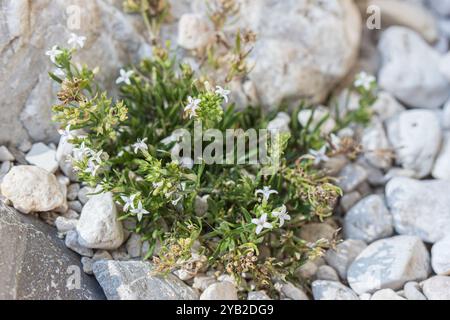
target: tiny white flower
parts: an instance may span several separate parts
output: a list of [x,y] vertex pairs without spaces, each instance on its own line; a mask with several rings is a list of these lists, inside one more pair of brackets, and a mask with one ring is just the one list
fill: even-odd
[[97,163],[101,163],[102,161],[103,150],[101,150],[97,152],[96,152],[92,150],[90,150],[91,160],[97,162]]
[[163,186],[164,183],[162,181],[160,182],[156,182],[152,184],[153,188],[156,189],[157,189]]
[[366,90],[370,90],[372,86],[372,85],[376,80],[376,78],[374,76],[370,75],[365,72],[362,72],[358,74],[354,83],[356,87],[361,87],[365,89]]
[[267,214],[263,214],[260,218],[252,219],[252,223],[256,225],[256,234],[259,235],[265,227],[266,230],[267,229],[272,229],[272,224],[268,223],[267,220]]
[[60,135],[66,139],[70,139],[72,138],[71,131],[70,129],[71,125],[69,125],[63,130],[59,130]]
[[131,197],[121,196],[121,198],[124,202],[123,209],[124,212],[128,212],[129,208],[134,208],[134,199],[136,198],[137,194],[133,194],[135,195],[129,196]]
[[183,197],[181,196],[176,199],[171,201],[172,205],[176,206],[179,202],[181,200],[182,200]]
[[278,194],[278,191],[274,190],[271,190],[270,187],[265,186],[265,187],[262,188],[264,189],[260,189],[256,190],[255,194],[258,195],[258,194],[262,194],[265,201],[268,201],[271,194]]
[[95,164],[95,162],[91,160],[88,161],[88,166],[85,170],[85,173],[90,173],[91,175],[95,177],[97,175],[97,171],[100,169],[100,165]]
[[138,139],[136,143],[132,145],[132,146],[134,150],[134,154],[135,152],[137,154],[139,150],[143,152],[144,151],[148,150],[148,147],[146,143],[147,139],[148,138],[143,138],[145,139]]
[[219,86],[216,86],[216,89],[215,94],[219,95],[223,98],[226,103],[228,103],[229,100],[228,95],[232,92],[229,90],[227,90]]
[[201,100],[199,99],[195,99],[190,96],[188,98],[188,104],[185,108],[184,110],[189,116],[191,118],[196,116],[196,111],[199,107],[199,105],[201,102]]
[[72,46],[72,48],[76,48],[78,46],[79,48],[83,48],[85,44],[85,42],[87,38],[83,36],[78,36],[77,34],[73,33],[72,32],[68,41],[68,44]]
[[321,148],[322,149],[316,150],[310,150],[309,153],[313,158],[314,156],[314,165],[318,165],[322,162],[326,162],[330,160],[328,156],[326,154],[327,150],[327,146],[326,145]]
[[49,56],[52,63],[56,63],[56,59],[59,55],[63,53],[63,51],[59,50],[57,45],[56,47],[56,45],[52,47],[52,49],[46,52],[46,55]]
[[135,72],[131,70],[127,71],[123,69],[121,69],[120,72],[120,76],[117,78],[116,83],[117,84],[124,83],[128,85],[131,85],[131,81],[130,78],[134,73]]
[[74,158],[76,161],[80,161],[83,160],[86,155],[90,153],[91,150],[87,147],[85,146],[85,142],[82,142],[80,146],[78,148],[74,148]]
[[137,215],[138,221],[141,221],[143,216],[149,214],[149,212],[143,208],[142,202],[140,201],[139,200],[137,208],[133,208],[130,212]]
[[287,221],[291,220],[291,218],[287,213],[287,209],[285,205],[282,206],[282,207],[272,212],[272,215],[280,220],[280,227],[282,227],[283,226],[285,221],[287,220]]

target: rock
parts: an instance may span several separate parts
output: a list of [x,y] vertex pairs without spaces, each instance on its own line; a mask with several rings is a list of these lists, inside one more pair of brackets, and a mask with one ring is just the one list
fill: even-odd
[[3,179],[13,166],[13,165],[10,161],[6,161],[2,163],[1,162],[0,169],[0,185],[3,180]]
[[286,297],[292,300],[299,300],[303,301],[305,300],[309,300],[309,299],[305,292],[288,281],[287,283],[283,283],[281,286],[280,293]]
[[82,203],[80,204],[85,205],[89,200],[92,195],[90,195],[95,193],[95,191],[93,188],[89,187],[86,186],[86,187],[81,188],[78,193],[78,200]]
[[113,260],[113,258],[109,252],[105,250],[97,250],[92,258],[94,260],[92,261],[109,260]]
[[303,127],[308,127],[308,132],[313,132],[320,123],[327,117],[328,117],[322,124],[320,128],[321,135],[327,135],[331,133],[334,129],[336,125],[335,120],[331,116],[329,111],[325,106],[320,106],[313,109],[309,109],[301,110],[298,114],[298,120],[299,124]]
[[359,296],[359,300],[370,300],[372,296],[371,294],[365,293]]
[[359,300],[357,295],[349,288],[340,283],[335,281],[331,281],[317,280],[312,283],[312,289],[314,300]]
[[127,252],[131,258],[137,258],[141,256],[142,244],[141,238],[138,234],[132,233],[128,240],[127,239],[126,246]]
[[336,271],[331,267],[327,265],[324,265],[319,267],[317,273],[316,272],[316,277],[318,280],[322,280],[335,281],[339,282],[339,277]]
[[82,210],[79,222],[77,226],[77,230],[79,234],[79,238],[80,244],[89,248],[113,250],[121,246],[124,240],[124,234],[122,224],[118,219],[118,213],[111,193],[104,193],[92,196]]
[[390,119],[387,124],[387,131],[389,140],[396,153],[397,162],[405,169],[415,171],[418,178],[423,178],[430,174],[433,166],[434,161],[440,147],[442,136],[439,121],[435,114],[431,111],[423,110],[412,110],[403,112],[395,117]]
[[336,250],[328,250],[324,257],[327,263],[337,271],[341,279],[347,279],[347,270],[350,265],[354,260],[367,246],[365,242],[360,240],[355,240],[349,239],[337,245]]
[[308,242],[313,243],[321,239],[332,240],[337,230],[328,224],[324,223],[309,223],[301,227],[299,234],[300,238]]
[[343,229],[345,238],[350,239],[362,240],[369,243],[379,239],[389,237],[394,233],[392,217],[386,206],[384,197],[379,195],[371,195],[358,202],[345,216]]
[[81,213],[82,209],[82,205],[81,202],[77,201],[69,201],[68,204],[68,208],[78,213]]
[[101,66],[101,72],[96,76],[106,89],[114,88],[119,66],[132,62],[137,62],[140,57],[149,56],[152,51],[146,40],[147,35],[141,17],[128,15],[123,12],[121,4],[116,1],[95,1],[77,0],[71,1],[69,6],[65,0],[39,0],[33,3],[8,0],[3,2],[0,20],[5,22],[0,33],[0,68],[7,83],[0,88],[0,95],[3,99],[0,109],[1,118],[0,143],[9,141],[13,144],[19,144],[31,139],[44,142],[58,142],[57,124],[51,120],[51,107],[55,102],[57,89],[46,73],[54,69],[45,53],[54,45],[66,46],[71,32],[87,37],[86,46],[76,54],[75,62],[81,61],[88,62],[90,67]]
[[442,117],[442,123],[443,129],[448,130],[450,130],[450,100],[449,100],[444,107]]
[[56,160],[58,161],[59,167],[64,174],[69,177],[71,181],[78,181],[78,176],[74,169],[72,164],[71,157],[73,153],[74,146],[68,141],[68,137],[64,136],[61,136],[56,153]]
[[80,185],[77,183],[76,183],[68,186],[67,191],[67,199],[71,201],[75,201],[78,195],[78,193],[80,189]]
[[438,241],[448,234],[450,229],[450,197],[448,197],[448,190],[450,190],[450,182],[439,180],[422,181],[406,178],[394,178],[386,185],[386,200],[394,221],[395,230],[400,234],[415,235],[419,237],[425,242],[434,243]]
[[409,282],[405,284],[404,289],[404,294],[407,300],[427,300],[427,299],[422,293],[420,290],[420,287],[418,283],[416,282]]
[[377,290],[389,288],[395,290],[402,288],[406,282],[426,279],[430,271],[429,253],[423,243],[418,237],[408,236],[397,236],[392,238],[379,240],[373,243],[363,250],[350,266],[348,270],[347,277],[348,282],[353,290],[359,294],[376,292]]
[[374,112],[377,117],[382,121],[384,121],[406,110],[396,99],[396,98],[389,93],[390,92],[382,91],[378,93],[376,102],[370,107]]
[[0,162],[10,161],[11,162],[15,160],[15,158],[8,149],[8,148],[4,146],[0,146]]
[[434,17],[419,1],[383,0],[369,0],[365,1],[359,1],[361,4],[362,13],[365,14],[368,6],[377,6],[382,14],[381,13],[382,27],[385,28],[389,26],[403,26],[413,30],[420,34],[424,39],[431,43],[435,42],[438,38],[438,29]]
[[57,217],[55,221],[55,225],[59,233],[66,234],[68,231],[75,230],[77,225],[78,221],[74,219],[68,219],[64,217],[60,216],[61,217]]
[[209,19],[199,14],[186,13],[182,15],[179,21],[178,28],[178,45],[186,49],[191,50],[201,50],[207,47],[209,44],[215,40],[215,34],[213,28]]
[[272,300],[266,293],[266,292],[262,290],[260,291],[253,291],[248,293],[247,300],[253,301],[260,300]]
[[58,164],[56,160],[56,152],[43,143],[37,143],[32,146],[30,151],[26,154],[26,159],[30,164],[35,165],[52,173],[55,173],[58,168]]
[[221,282],[215,283],[207,287],[200,297],[200,300],[238,300],[237,291],[234,285],[231,282],[225,281]]
[[390,145],[382,123],[379,121],[374,121],[371,126],[365,129],[363,135],[361,144],[363,148],[365,157],[369,163],[377,168],[384,169],[389,169],[392,164],[391,147]]
[[104,294],[96,281],[82,273],[79,256],[65,247],[63,243],[57,236],[54,228],[46,224],[40,220],[30,215],[22,215],[7,207],[0,201],[0,300],[89,300],[104,299]]
[[347,0],[336,2],[313,3],[294,1],[288,1],[274,2],[269,0],[259,1],[240,1],[240,13],[237,18],[240,23],[236,26],[243,30],[251,30],[257,34],[258,38],[249,57],[249,64],[254,65],[249,77],[256,86],[257,93],[265,107],[271,108],[280,104],[282,100],[296,100],[304,98],[313,103],[319,103],[324,101],[332,88],[344,78],[355,63],[358,53],[361,34],[361,17],[353,2]]
[[114,261],[103,260],[94,262],[93,271],[96,278],[102,287],[106,295],[109,300],[195,300],[199,298],[196,292],[173,275],[161,276],[153,274],[151,264],[140,261]]
[[75,230],[71,230],[67,232],[65,240],[65,244],[68,248],[82,256],[88,257],[92,257],[94,253],[92,249],[86,247],[80,244],[79,240],[79,236],[77,232]]
[[309,279],[314,277],[318,269],[318,267],[314,262],[310,261],[306,261],[303,265],[296,270],[296,275],[297,275],[301,278],[305,279]]
[[[267,130],[270,132],[275,134],[280,133],[290,133],[290,131],[289,124],[291,120],[289,115],[287,113],[283,112],[279,112],[274,119],[270,121],[267,125]],[[303,110],[301,111],[305,111],[307,110]]]
[[383,64],[379,74],[379,84],[381,88],[391,93],[402,102],[414,108],[437,108],[443,105],[449,96],[450,85],[448,81],[441,73],[439,69],[440,59],[440,54],[428,45],[418,34],[411,30],[406,28],[394,26],[389,28],[383,32],[378,47],[382,56]]
[[83,272],[89,275],[93,275],[93,259],[87,257],[83,257],[82,256],[81,261],[83,268]]
[[433,270],[436,274],[441,275],[450,275],[450,234],[434,244],[431,250],[431,262]]
[[345,194],[353,191],[368,178],[368,174],[364,168],[358,164],[350,163],[344,167],[342,171],[339,173],[338,182],[339,187],[341,187]]
[[450,14],[450,1],[448,0],[428,0],[428,1],[431,6],[436,12],[442,16],[449,16]]
[[127,251],[125,246],[124,245],[113,251],[112,250],[111,254],[114,260],[121,261],[127,261],[131,259],[131,258]]
[[32,166],[14,166],[4,178],[1,185],[1,192],[6,198],[12,202],[15,208],[23,213],[27,214],[31,212],[41,212],[50,211],[66,205],[66,199],[59,183],[54,175],[43,169]]
[[444,142],[440,151],[436,159],[432,172],[432,176],[437,179],[450,180],[450,133],[447,133],[444,139]]
[[198,275],[194,277],[194,279],[192,287],[201,291],[203,291],[212,284],[217,282],[216,278],[213,276],[202,275]]
[[77,212],[71,209],[69,209],[66,213],[62,214],[62,218],[63,217],[70,220],[78,220],[80,216]]
[[436,276],[427,280],[422,283],[423,291],[428,300],[450,300],[450,277],[442,276]]
[[376,292],[372,295],[371,300],[407,300],[400,296],[394,291],[391,289],[384,289]]
[[341,199],[340,200],[340,204],[342,208],[344,211],[345,212],[349,211],[362,197],[360,193],[358,191],[354,191],[343,195]]

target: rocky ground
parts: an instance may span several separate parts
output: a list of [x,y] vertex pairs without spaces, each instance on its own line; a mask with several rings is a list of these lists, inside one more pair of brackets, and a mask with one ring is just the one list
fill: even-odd
[[[258,62],[249,79],[254,85],[262,105],[270,106],[286,98],[310,97],[311,102],[320,103],[348,74],[362,69],[377,76],[380,89],[379,97],[373,108],[375,115],[368,127],[345,130],[340,136],[352,135],[361,142],[364,154],[353,162],[340,158],[332,158],[324,165],[336,173],[344,193],[334,218],[323,224],[310,224],[302,230],[301,237],[308,241],[332,237],[337,228],[342,228],[342,242],[322,258],[305,265],[297,271],[312,283],[310,289],[291,283],[277,283],[280,299],[305,300],[421,300],[450,299],[450,54],[448,45],[450,37],[450,1],[373,1],[355,1],[364,10],[368,4],[377,4],[382,10],[383,30],[368,31],[361,23],[360,15],[351,1],[343,1],[341,5],[303,5],[314,22],[300,18],[291,8],[302,5],[287,1],[273,7],[248,2],[247,12],[252,12],[247,21],[261,36],[253,56]],[[178,272],[165,278],[148,274],[149,264],[141,261],[149,246],[127,230],[131,226],[116,220],[118,209],[110,194],[90,195],[95,191],[79,183],[67,158],[72,154],[72,147],[63,135],[58,144],[41,103],[30,91],[31,83],[23,86],[18,104],[26,106],[21,115],[10,113],[19,129],[6,133],[8,126],[1,127],[0,166],[1,197],[0,211],[0,298],[39,299],[53,298],[82,299],[175,299],[237,299],[239,290],[231,277],[210,271],[204,274],[189,274]],[[119,37],[125,36],[136,24],[125,19],[109,1],[92,1],[94,6],[120,20]],[[26,29],[9,27],[7,36],[0,38],[0,49],[12,46],[22,55],[25,47],[5,41]],[[17,120],[36,109],[43,118],[44,125]],[[177,19],[190,10],[197,13],[202,10],[181,1],[175,8]],[[50,93],[36,70],[29,75],[38,84],[31,90]],[[339,110],[351,109],[356,96],[351,95],[347,105],[344,91],[338,100]],[[80,286],[66,282],[78,265],[82,268]],[[282,15],[288,14],[277,29],[261,17]],[[264,291],[248,293],[248,300],[270,299]],[[184,28],[179,28],[180,38],[186,50],[195,45],[183,38]],[[8,10],[16,14],[37,9],[12,6]],[[300,44],[298,30],[303,30],[307,35]],[[112,63],[119,65],[124,59],[118,58]],[[12,89],[0,88],[1,94]],[[362,44],[359,56],[357,49],[361,40]],[[95,44],[87,52],[97,50]],[[41,49],[29,48],[42,54]],[[314,45],[321,42],[320,50]]]

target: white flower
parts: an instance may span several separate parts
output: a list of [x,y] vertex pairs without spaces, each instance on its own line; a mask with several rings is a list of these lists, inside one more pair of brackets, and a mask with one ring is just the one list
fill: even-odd
[[172,205],[176,206],[179,202],[181,199],[182,201],[183,196],[181,196],[176,199],[171,201]]
[[143,152],[145,149],[145,151],[148,150],[148,147],[146,143],[147,139],[148,138],[143,138],[145,139],[138,139],[136,143],[131,146],[134,148],[134,153],[138,153],[139,150]]
[[49,56],[52,63],[56,63],[56,59],[59,55],[63,53],[63,51],[59,50],[57,45],[56,47],[56,45],[52,47],[52,49],[46,52],[46,55]]
[[321,148],[322,149],[316,150],[311,150],[309,151],[310,155],[314,157],[314,165],[318,165],[322,162],[325,162],[330,160],[328,156],[326,154],[327,150],[327,146],[326,145]]
[[85,44],[86,39],[87,38],[83,36],[79,36],[74,33],[71,33],[70,37],[68,41],[68,44],[72,46],[72,48],[76,48],[77,46],[81,48],[83,48]]
[[219,86],[216,86],[216,89],[215,94],[219,95],[223,98],[226,103],[229,101],[228,96],[231,92],[230,90],[226,90]]
[[259,235],[264,228],[269,229],[273,228],[272,227],[272,224],[268,223],[267,220],[267,214],[263,214],[259,219],[252,219],[252,223],[256,225],[256,234]]
[[65,72],[62,69],[58,68],[56,69],[55,69],[53,73],[55,74],[53,75],[57,75],[56,76],[61,78],[66,76]]
[[161,181],[160,182],[156,182],[152,184],[153,188],[156,189],[157,189],[163,186],[164,183]]
[[102,161],[103,150],[101,150],[97,152],[96,152],[92,150],[90,150],[91,160],[97,162],[97,163],[101,163]]
[[291,218],[287,213],[287,209],[285,205],[282,206],[282,207],[272,212],[272,215],[275,217],[279,218],[280,222],[280,227],[284,225],[285,220],[289,221]]
[[271,190],[270,187],[265,186],[263,189],[257,189],[255,193],[256,195],[261,194],[263,195],[263,199],[267,201],[269,198],[271,194],[278,194],[278,191],[274,190]]
[[71,125],[69,125],[63,130],[59,130],[60,135],[66,139],[71,139],[72,137],[70,129]]
[[95,162],[91,160],[88,161],[88,166],[85,170],[84,172],[86,173],[90,173],[91,174],[95,177],[97,175],[97,171],[100,169],[100,165],[95,164]]
[[133,207],[132,211],[131,209],[131,213],[136,214],[139,222],[140,220],[141,222],[143,215],[149,214],[149,212],[143,208],[142,202],[140,200],[138,203],[138,207],[136,208]]
[[201,100],[199,99],[195,99],[190,96],[188,98],[188,104],[185,108],[184,110],[189,116],[191,118],[196,116],[196,111],[199,107],[199,105],[201,102]]
[[121,196],[121,198],[124,202],[123,209],[124,212],[126,212],[130,209],[128,208],[134,208],[134,199],[136,198],[137,194],[133,194],[135,195],[129,196],[131,197]]
[[120,76],[117,78],[116,83],[117,84],[124,83],[128,85],[131,85],[131,81],[130,78],[134,73],[135,72],[131,70],[127,71],[123,69],[121,69],[120,72]]
[[85,146],[85,142],[82,142],[80,146],[78,148],[74,148],[74,157],[76,161],[80,161],[83,160],[84,157],[91,152],[91,151],[92,150]]
[[372,86],[372,85],[376,80],[376,78],[374,76],[370,75],[365,72],[362,72],[358,74],[354,83],[355,86],[364,88],[366,90],[370,90]]

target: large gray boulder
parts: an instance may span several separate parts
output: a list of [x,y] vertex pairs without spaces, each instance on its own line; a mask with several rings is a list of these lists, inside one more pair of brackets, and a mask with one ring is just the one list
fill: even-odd
[[34,217],[27,215],[23,215],[5,205],[0,200],[0,300],[8,299],[29,300],[54,300],[58,299],[69,300],[96,300],[105,298],[100,287],[93,277],[89,277],[82,272],[79,256],[65,247],[63,241],[57,237],[57,233],[55,229]]

